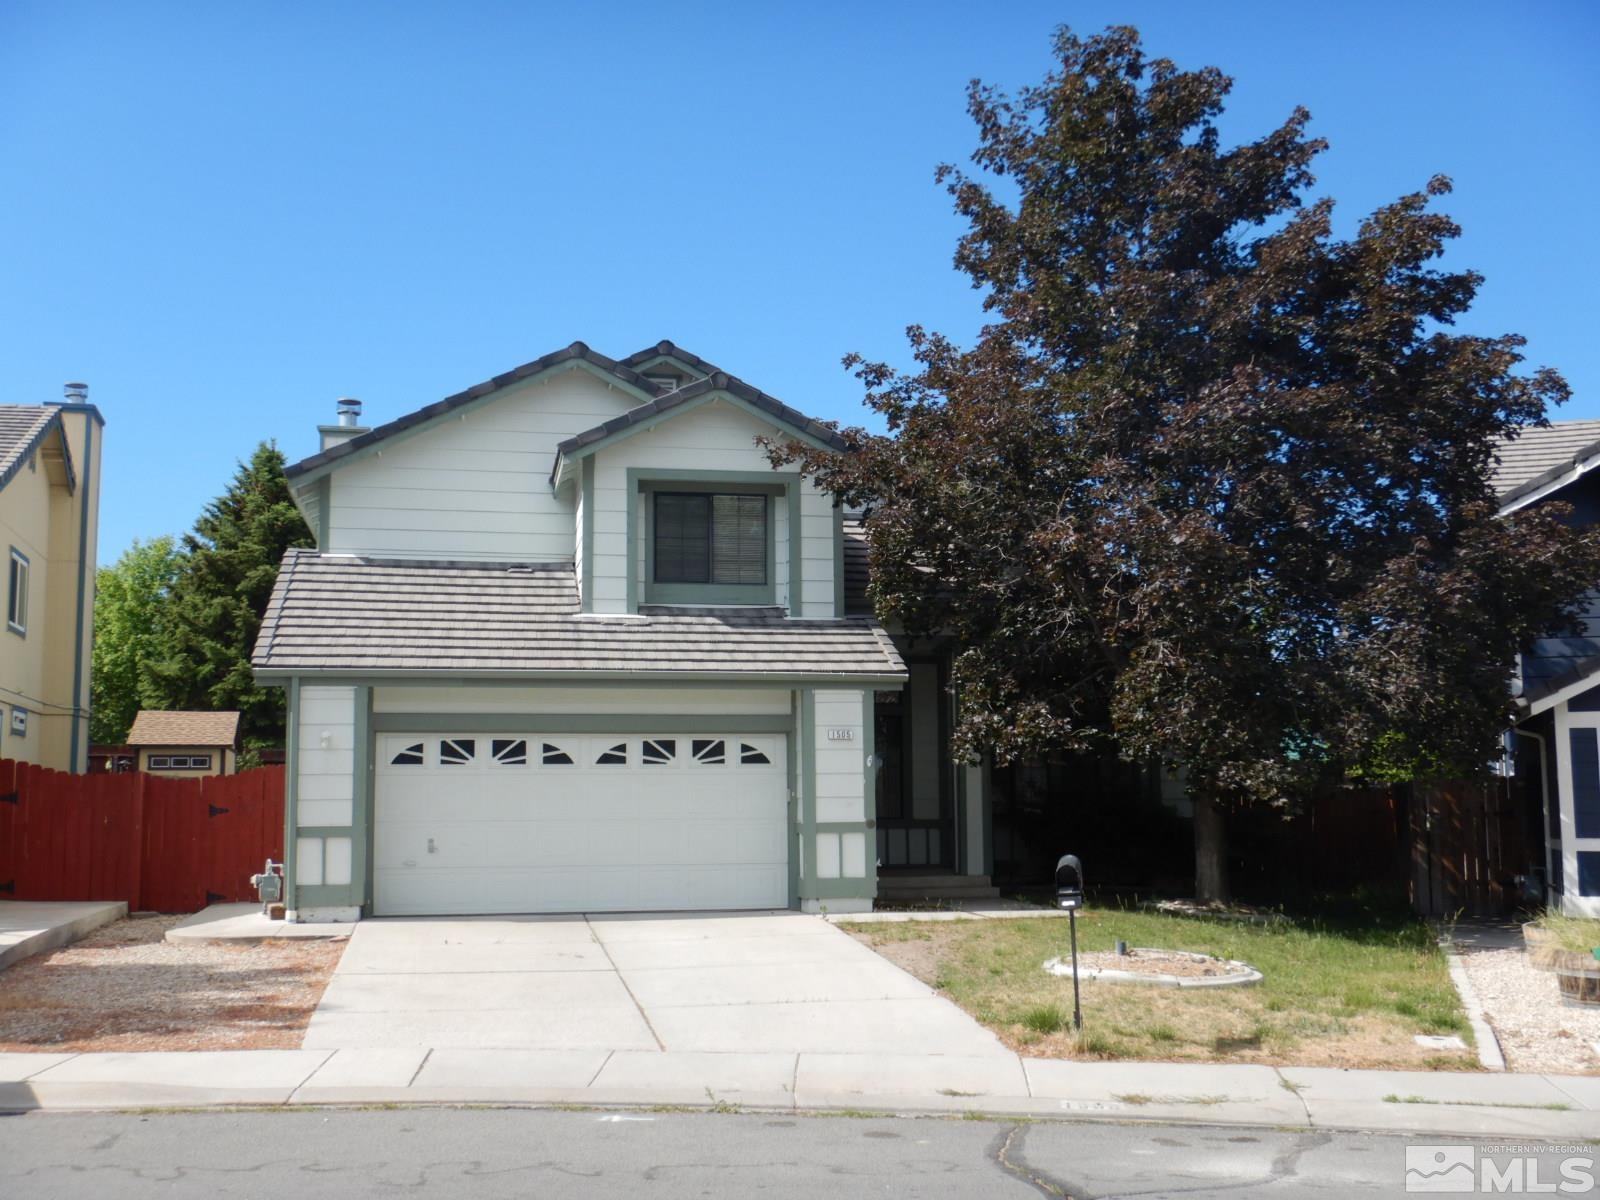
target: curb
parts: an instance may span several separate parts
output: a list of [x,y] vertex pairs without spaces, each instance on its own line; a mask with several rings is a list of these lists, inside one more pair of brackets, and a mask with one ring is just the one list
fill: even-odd
[[1486,1016],[1465,969],[1463,958],[1456,951],[1452,940],[1445,938],[1441,943],[1450,977],[1461,1001],[1474,1036],[1479,1063],[1487,1071],[1506,1072],[1507,1064],[1496,1035]]

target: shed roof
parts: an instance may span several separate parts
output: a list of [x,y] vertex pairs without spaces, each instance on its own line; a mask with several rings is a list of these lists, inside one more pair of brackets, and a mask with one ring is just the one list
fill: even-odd
[[230,746],[236,743],[240,713],[236,711],[187,711],[141,710],[137,715],[127,739],[129,746],[200,746],[211,747]]
[[371,559],[290,549],[267,609],[252,664],[270,677],[312,672],[644,678],[658,676],[904,679],[905,669],[885,632],[870,619],[798,620],[774,608],[646,609],[636,616],[583,614],[580,610],[573,564],[446,563],[422,560]]

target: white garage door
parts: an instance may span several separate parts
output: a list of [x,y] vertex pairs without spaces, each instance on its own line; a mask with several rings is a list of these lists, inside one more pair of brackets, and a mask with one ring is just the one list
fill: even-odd
[[782,736],[707,733],[684,736],[530,734],[381,734],[377,739],[374,850],[375,909],[381,915],[781,908],[788,904],[787,774]]

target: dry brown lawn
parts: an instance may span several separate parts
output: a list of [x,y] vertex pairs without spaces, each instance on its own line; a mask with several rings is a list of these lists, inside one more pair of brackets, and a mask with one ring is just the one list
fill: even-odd
[[182,916],[138,916],[111,924],[68,947],[31,958],[0,972],[0,1051],[125,1051],[299,1048],[310,1016],[344,950],[345,940],[224,944],[169,944],[162,937]]

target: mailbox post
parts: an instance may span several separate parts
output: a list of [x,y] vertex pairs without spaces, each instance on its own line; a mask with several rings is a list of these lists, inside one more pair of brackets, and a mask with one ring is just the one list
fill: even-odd
[[1082,906],[1084,893],[1082,864],[1077,857],[1071,854],[1060,857],[1055,873],[1057,904],[1058,908],[1068,911],[1069,919],[1074,1000],[1074,1028],[1081,1031],[1082,1026],[1076,933],[1076,911]]

